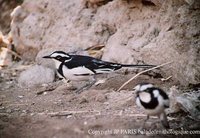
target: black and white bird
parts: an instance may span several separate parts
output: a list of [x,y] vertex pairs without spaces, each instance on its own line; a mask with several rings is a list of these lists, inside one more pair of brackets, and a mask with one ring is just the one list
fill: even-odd
[[122,68],[123,67],[130,67],[143,68],[147,68],[154,67],[154,65],[128,65],[115,63],[103,61],[102,60],[87,56],[79,55],[75,55],[66,53],[62,51],[56,51],[51,54],[47,56],[42,57],[45,58],[49,58],[54,60],[57,71],[59,74],[61,76],[66,79],[68,79],[74,81],[80,81],[93,80],[93,84],[92,82],[93,85],[95,81],[95,77],[93,77],[97,74],[108,73]]
[[167,94],[161,89],[149,83],[140,83],[142,84],[138,84],[134,89],[136,93],[136,104],[144,110],[147,115],[147,119],[144,122],[142,128],[143,128],[146,122],[149,118],[149,116],[158,116],[160,120],[163,127],[165,128],[169,128],[169,124],[167,120],[167,117],[165,111],[166,108],[169,108],[169,98]]

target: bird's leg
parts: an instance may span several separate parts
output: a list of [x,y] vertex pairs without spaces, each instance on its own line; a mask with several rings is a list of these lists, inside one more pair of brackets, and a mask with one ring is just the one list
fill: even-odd
[[71,81],[68,79],[62,79],[63,82],[67,84],[68,83]]
[[147,115],[147,117],[144,121],[142,127],[139,129],[143,129],[145,125],[145,124],[149,119],[149,115]]
[[75,93],[79,94],[83,91],[88,89],[93,86],[96,82],[96,77],[95,76],[91,79],[93,80],[88,82],[90,83],[87,84],[75,91]]
[[[157,124],[160,123],[160,116],[158,114],[158,120],[155,120],[153,123],[152,121],[151,128],[153,128],[155,129],[156,126],[157,128]],[[152,127],[152,126],[153,126],[154,127]]]
[[165,112],[164,112],[162,113],[161,113],[159,117],[160,119],[160,121],[163,127],[167,129],[169,129],[170,128],[169,123],[167,119],[167,116]]

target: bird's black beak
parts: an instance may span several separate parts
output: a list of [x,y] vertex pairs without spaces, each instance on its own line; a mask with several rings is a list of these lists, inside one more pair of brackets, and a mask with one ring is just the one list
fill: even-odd
[[52,58],[49,56],[44,56],[41,58]]

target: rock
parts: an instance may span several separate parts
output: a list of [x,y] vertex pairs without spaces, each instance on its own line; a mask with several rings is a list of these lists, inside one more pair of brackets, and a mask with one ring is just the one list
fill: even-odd
[[10,43],[9,38],[7,38],[3,35],[1,31],[0,32],[0,70],[1,68],[1,67],[5,66],[9,66],[12,65],[13,61],[12,63],[12,56],[10,52]]
[[[31,42],[24,39],[25,37],[35,37],[31,27],[29,24],[29,23],[33,23],[37,21],[33,19],[28,19],[28,22],[26,18],[27,17],[28,13],[22,6],[17,6],[13,11],[11,14],[12,19],[11,26],[11,34],[13,39],[13,43],[16,47],[15,46],[17,53],[19,53],[23,58],[24,59],[29,60],[33,60],[34,59],[36,55],[39,50],[39,48],[37,44],[33,46]],[[24,21],[26,19],[25,23],[23,28],[21,28],[20,22]],[[24,38],[22,38],[23,36]]]
[[9,66],[12,65],[13,61],[12,63],[12,55],[9,53],[9,49],[5,48],[1,47],[3,48],[0,47],[0,70],[1,68],[1,67],[5,66]]
[[200,106],[199,102],[200,98],[200,89],[196,90],[198,91],[192,91],[185,93],[182,94],[176,98],[181,108],[182,109],[187,112],[191,114],[191,116],[194,120],[198,120],[199,122],[200,118]]
[[170,106],[171,107],[167,109],[167,113],[175,113],[180,111],[181,110],[180,106],[177,101],[177,97],[182,93],[178,88],[177,86],[172,86],[169,91]]
[[[198,52],[200,48],[198,39],[200,38],[195,37],[200,31],[200,29],[195,30],[194,28],[200,28],[199,24],[197,24],[199,16],[198,12],[195,12],[189,9],[190,7],[185,5],[181,6],[173,0],[171,4],[175,5],[174,9],[172,7],[168,7],[167,3],[163,2],[160,10],[159,11],[160,13],[156,15],[153,10],[143,8],[143,12],[136,14],[132,18],[137,20],[132,21],[125,18],[129,14],[124,12],[124,16],[120,18],[120,16],[115,16],[116,20],[111,22],[117,23],[118,20],[126,21],[124,24],[117,28],[117,32],[111,36],[108,40],[106,49],[102,58],[109,61],[117,61],[121,63],[138,63],[142,61],[149,64],[161,64],[170,61],[174,61],[173,64],[163,67],[162,70],[166,73],[161,75],[173,76],[173,80],[179,81],[181,85],[187,86],[189,84],[197,84],[200,80],[200,76],[199,74],[200,70],[199,66],[200,56]],[[107,16],[114,16],[115,13],[107,13]],[[121,9],[122,9],[123,5],[120,6],[119,13]],[[171,10],[175,10],[176,8],[177,12],[172,12]],[[187,31],[185,30],[183,26],[187,27]],[[171,28],[169,31],[165,28]],[[141,19],[144,22],[140,22]],[[192,14],[190,15],[190,11]]]
[[[105,44],[105,49],[103,53],[102,59],[115,62],[127,64],[145,63],[158,65],[159,64],[170,61],[175,61],[171,64],[162,68],[162,76],[172,76],[173,81],[177,81],[182,85],[197,84],[200,80],[200,70],[199,65],[200,57],[199,53],[200,47],[199,34],[200,30],[199,15],[199,9],[200,1],[196,0],[172,0],[168,1],[160,0],[136,0],[138,1],[115,0],[111,1],[107,0],[96,0],[96,8],[89,7],[85,6],[85,3],[95,1],[87,0],[67,0],[69,1],[59,0],[52,1],[42,0],[32,1],[27,0],[15,11],[17,13],[12,15],[11,31],[16,49],[24,58],[33,60],[36,56],[36,62],[49,67],[53,65],[50,61],[44,60],[41,57],[56,50],[62,50],[66,52],[72,52],[90,47],[94,45]],[[105,2],[102,6],[97,4],[102,1]]]
[[33,66],[26,70],[21,73],[18,79],[18,82],[21,87],[31,87],[43,84],[44,83],[48,83],[53,82],[53,81],[55,77],[55,72],[51,69],[41,66],[37,65]]
[[45,50],[41,50],[37,55],[35,61],[36,59],[36,62],[40,65],[44,65],[42,66],[48,67],[54,69],[55,69],[55,65],[53,61],[54,60],[49,59],[45,59],[41,57],[49,55],[54,51],[56,50],[50,49],[43,49]]
[[111,0],[82,0],[83,4],[85,4],[86,7],[93,8],[98,8],[96,7],[100,6],[104,5],[110,1],[113,1]]
[[11,20],[10,15],[14,7],[16,7],[18,5],[22,4],[23,1],[21,0],[17,1],[19,0],[15,1],[8,1],[0,0],[0,4],[1,2],[0,7],[1,11],[0,18],[0,29],[4,35],[8,33],[9,33],[10,29],[10,24]]

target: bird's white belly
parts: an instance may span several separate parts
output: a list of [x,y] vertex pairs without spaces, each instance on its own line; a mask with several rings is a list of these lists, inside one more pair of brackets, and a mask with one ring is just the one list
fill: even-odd
[[[63,69],[63,75],[68,79],[74,81],[82,81],[89,80],[93,78],[94,72],[93,72],[90,70],[84,67],[84,66],[71,69],[68,69],[68,68],[64,66]],[[85,75],[85,74],[89,74],[90,75]]]

